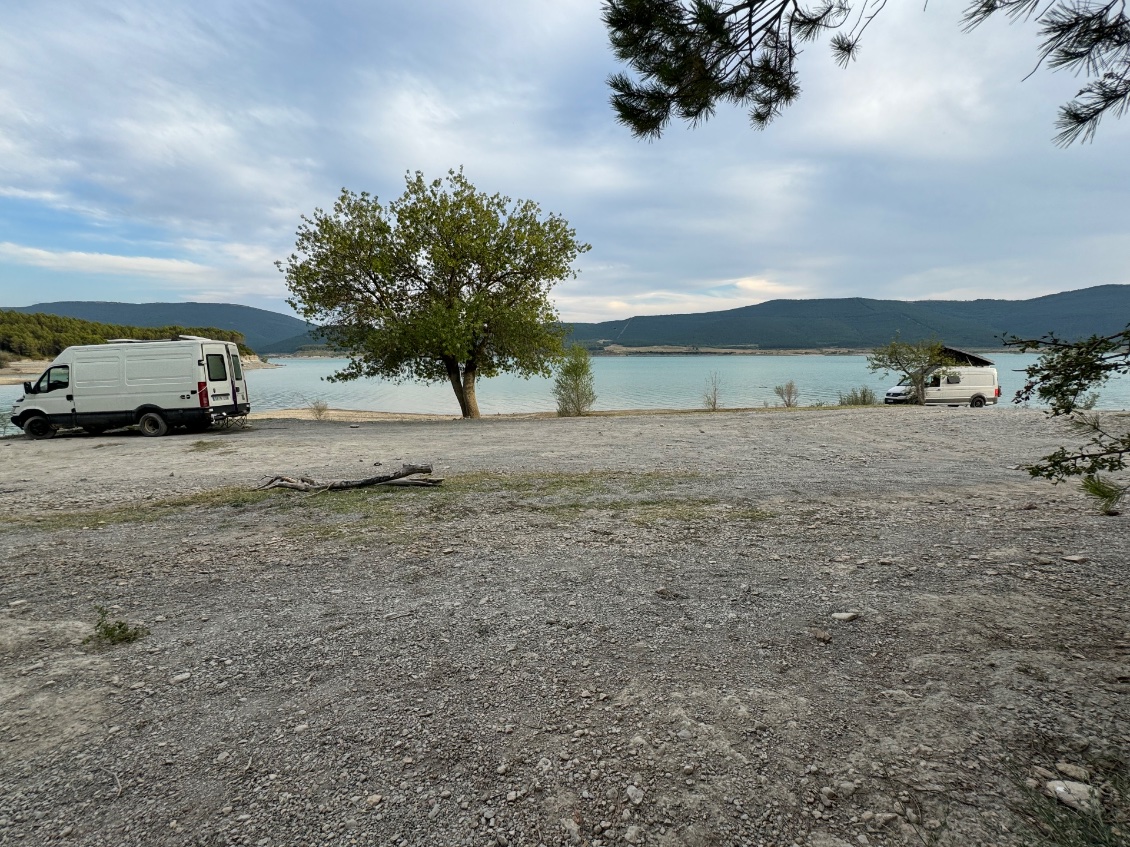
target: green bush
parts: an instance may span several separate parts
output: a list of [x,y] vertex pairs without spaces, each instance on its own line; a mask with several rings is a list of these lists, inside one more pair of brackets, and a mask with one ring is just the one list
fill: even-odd
[[559,368],[552,391],[557,403],[557,415],[562,416],[581,416],[590,411],[596,400],[589,352],[581,345],[572,345],[568,350]]
[[840,391],[839,396],[839,405],[844,406],[863,406],[876,404],[878,400],[876,393],[870,388],[862,385],[859,389],[853,388],[846,395]]

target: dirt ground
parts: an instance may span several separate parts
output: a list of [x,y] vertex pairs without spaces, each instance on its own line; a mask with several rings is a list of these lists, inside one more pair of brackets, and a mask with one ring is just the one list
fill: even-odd
[[[812,845],[1005,845],[1125,843],[1130,684],[1127,517],[1101,517],[1074,488],[1033,480],[1018,467],[1070,439],[1039,412],[1014,409],[876,408],[465,421],[259,418],[247,428],[149,439],[132,432],[0,442],[0,845]],[[442,486],[317,493],[255,490],[264,475],[364,478],[407,462],[431,464]],[[1100,816],[1108,842],[1040,839],[1041,826],[1079,832],[1099,820],[1038,792],[1069,784]],[[143,636],[126,644],[92,640],[98,608]]]

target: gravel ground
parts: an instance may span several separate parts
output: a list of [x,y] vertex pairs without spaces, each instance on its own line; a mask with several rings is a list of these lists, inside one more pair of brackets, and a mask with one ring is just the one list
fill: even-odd
[[[1100,517],[1073,488],[1032,480],[1019,468],[1068,438],[1041,414],[1022,409],[869,409],[452,421],[255,420],[249,428],[147,440],[132,432],[0,442],[0,845],[813,845],[1034,845],[1033,812],[1070,820],[1079,813],[1024,788],[1069,780],[1090,786],[1109,820],[1127,809],[1111,787],[1127,774],[1130,642],[1125,575],[1130,543],[1125,517]],[[364,478],[405,462],[432,463],[441,487],[309,493],[253,490],[263,475]],[[149,633],[131,644],[88,643],[98,608]]]

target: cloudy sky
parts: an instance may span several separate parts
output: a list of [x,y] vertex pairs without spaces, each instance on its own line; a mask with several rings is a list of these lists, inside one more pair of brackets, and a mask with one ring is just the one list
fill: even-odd
[[1051,144],[1057,107],[1081,86],[1070,74],[1032,71],[1038,42],[1034,26],[1000,21],[963,35],[956,4],[892,3],[868,30],[858,61],[845,71],[833,64],[826,43],[809,44],[801,60],[802,98],[765,132],[750,130],[744,112],[726,107],[697,130],[673,125],[658,142],[637,141],[613,119],[605,80],[617,67],[608,47],[598,0],[326,0],[316,3],[287,0],[18,0],[6,4],[0,35],[0,307],[69,299],[232,302],[287,312],[285,280],[272,263],[290,253],[301,215],[331,204],[343,186],[393,200],[412,169],[434,178],[460,166],[479,189],[531,200],[567,219],[594,249],[579,260],[580,277],[554,289],[559,311],[571,321],[722,309],[783,297],[1022,298],[1107,283],[1130,283],[1129,119],[1105,121],[1095,142],[1062,150]]

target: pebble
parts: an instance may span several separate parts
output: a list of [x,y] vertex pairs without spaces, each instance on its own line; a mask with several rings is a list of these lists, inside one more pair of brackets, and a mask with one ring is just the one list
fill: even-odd
[[838,612],[832,614],[832,618],[839,621],[849,622],[855,620],[860,616],[855,612]]
[[1045,784],[1045,792],[1048,796],[1053,797],[1065,805],[1078,811],[1089,813],[1098,811],[1100,807],[1097,792],[1090,786],[1081,782],[1065,780],[1051,780]]
[[571,842],[578,845],[581,841],[581,833],[579,824],[571,819],[563,818],[560,821]]
[[633,784],[629,784],[625,790],[630,801],[635,805],[639,805],[642,801],[644,797],[644,790]]
[[191,672],[184,672],[173,676],[170,678],[170,682],[175,684],[184,682],[188,680],[191,676]]
[[1057,771],[1061,774],[1079,782],[1087,782],[1089,779],[1089,773],[1085,768],[1063,761],[1058,761],[1055,766]]

